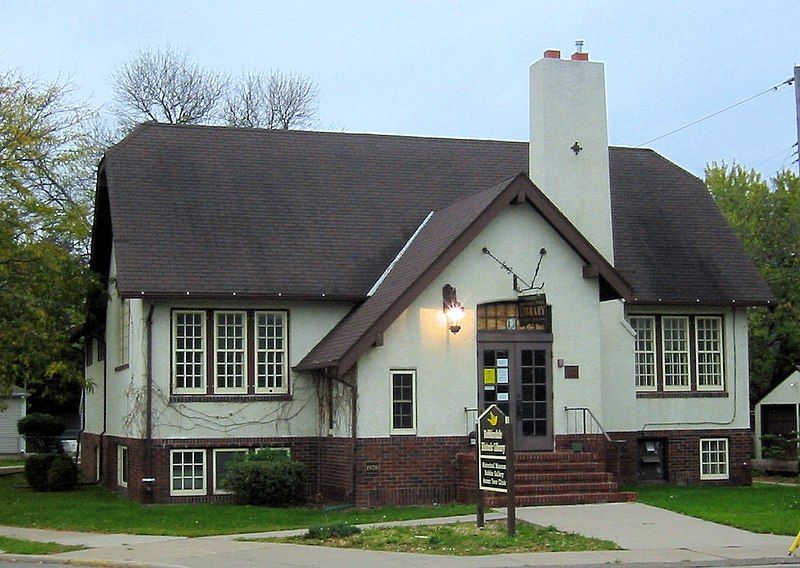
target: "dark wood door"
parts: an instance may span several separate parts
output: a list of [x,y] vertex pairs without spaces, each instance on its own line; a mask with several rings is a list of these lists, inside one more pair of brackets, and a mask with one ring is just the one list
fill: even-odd
[[509,416],[515,428],[515,448],[519,450],[548,450],[553,448],[552,407],[552,378],[550,344],[535,344],[524,342],[478,342],[478,378],[479,404],[481,412],[491,404],[495,404]]

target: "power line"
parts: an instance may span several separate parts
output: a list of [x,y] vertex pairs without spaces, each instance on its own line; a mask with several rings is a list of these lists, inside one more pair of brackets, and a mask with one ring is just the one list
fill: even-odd
[[636,149],[662,139],[706,120],[732,109],[772,91],[777,91],[782,85],[791,85],[794,81],[794,77],[790,77],[790,78],[772,87],[744,99],[715,112],[693,121],[676,129],[637,145]]
[[754,165],[753,168],[757,169],[761,166],[778,158],[784,155],[784,161],[786,160],[788,155],[797,145],[797,143],[794,143],[789,146],[784,148],[772,155],[762,160]]

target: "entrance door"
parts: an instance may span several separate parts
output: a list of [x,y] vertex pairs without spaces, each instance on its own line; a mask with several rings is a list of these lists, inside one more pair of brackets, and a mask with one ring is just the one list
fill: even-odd
[[512,342],[478,342],[478,374],[479,402],[481,411],[491,404],[497,404],[510,418],[515,427],[515,450],[549,450],[553,448],[552,407],[552,377],[550,343]]

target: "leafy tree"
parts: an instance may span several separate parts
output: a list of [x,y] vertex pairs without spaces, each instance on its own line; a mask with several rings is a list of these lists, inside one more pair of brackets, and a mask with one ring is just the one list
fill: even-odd
[[15,383],[31,390],[40,400],[56,407],[73,398],[82,380],[80,353],[70,341],[70,328],[84,321],[83,305],[90,278],[86,267],[94,175],[97,151],[85,126],[93,114],[85,106],[71,104],[69,88],[62,84],[42,84],[13,72],[0,74],[0,391]]
[[800,362],[800,251],[800,178],[788,170],[781,172],[768,182],[758,173],[736,164],[730,166],[714,163],[706,169],[706,182],[713,196],[733,227],[777,298],[777,303],[772,309],[762,308],[750,310],[751,401],[756,402],[773,386],[789,375]]

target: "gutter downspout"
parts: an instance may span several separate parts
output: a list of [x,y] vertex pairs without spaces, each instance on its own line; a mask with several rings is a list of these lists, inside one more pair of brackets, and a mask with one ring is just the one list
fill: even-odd
[[152,435],[153,431],[152,412],[152,389],[153,385],[152,370],[152,352],[153,340],[152,327],[155,304],[151,302],[149,308],[146,323],[147,344],[146,351],[147,360],[146,365],[146,426],[144,456],[144,469],[145,474],[142,481],[144,486],[144,492],[147,500],[152,502],[153,494],[152,480],[154,479],[152,468]]

